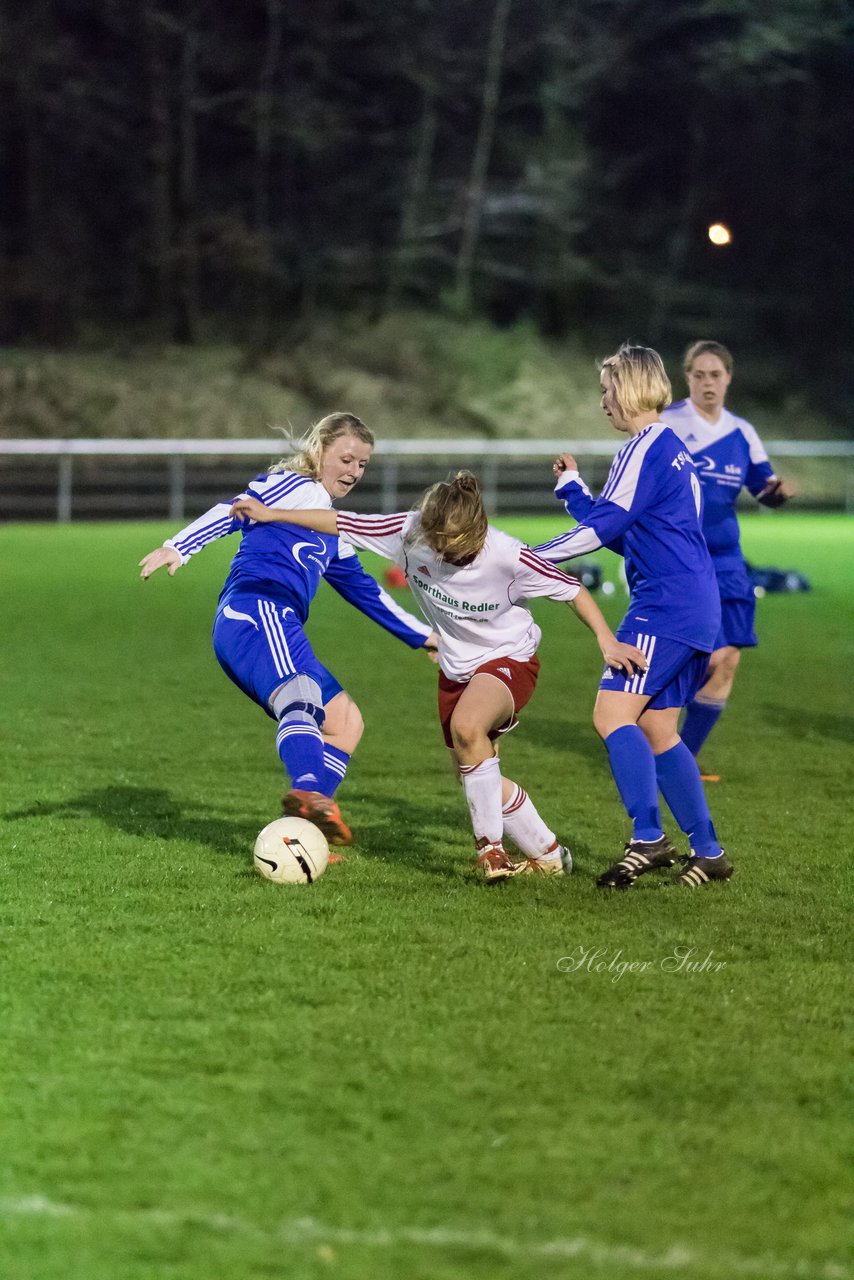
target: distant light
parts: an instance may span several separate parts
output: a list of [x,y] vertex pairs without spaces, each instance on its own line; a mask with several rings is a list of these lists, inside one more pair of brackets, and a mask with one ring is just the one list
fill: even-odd
[[708,231],[708,238],[714,245],[721,246],[731,243],[732,237],[729,228],[724,224],[716,223],[709,226]]

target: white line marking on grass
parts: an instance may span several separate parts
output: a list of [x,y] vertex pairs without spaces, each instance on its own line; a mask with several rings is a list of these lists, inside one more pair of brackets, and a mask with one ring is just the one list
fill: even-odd
[[75,1216],[78,1212],[75,1208],[50,1201],[42,1195],[32,1195],[23,1197],[13,1198],[9,1197],[0,1199],[0,1213],[9,1216],[33,1216],[64,1217]]
[[234,1215],[181,1212],[158,1209],[94,1209],[55,1202],[40,1194],[17,1197],[0,1197],[0,1218],[38,1216],[56,1218],[72,1217],[141,1222],[172,1228],[185,1226],[202,1227],[215,1232],[247,1235],[284,1245],[351,1246],[382,1249],[411,1245],[435,1249],[485,1250],[508,1257],[578,1260],[597,1267],[618,1267],[626,1271],[670,1271],[675,1275],[705,1273],[759,1277],[763,1280],[850,1280],[851,1271],[835,1261],[820,1263],[805,1259],[788,1261],[768,1255],[753,1257],[730,1254],[704,1255],[684,1245],[674,1245],[658,1255],[630,1246],[594,1240],[583,1236],[529,1242],[482,1231],[405,1227],[365,1230],[336,1227],[312,1218],[285,1219],[267,1230],[248,1220]]

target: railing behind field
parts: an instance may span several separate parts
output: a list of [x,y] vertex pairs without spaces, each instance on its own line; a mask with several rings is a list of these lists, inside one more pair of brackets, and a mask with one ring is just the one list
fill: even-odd
[[[250,476],[266,469],[277,454],[277,443],[268,439],[216,440],[0,439],[0,518],[6,520],[167,519],[180,524],[242,490]],[[595,493],[602,484],[619,440],[417,440],[379,441],[370,467],[348,504],[352,509],[392,511],[409,508],[428,484],[458,468],[469,467],[479,475],[491,514],[548,514],[549,464],[558,453],[571,449],[581,463],[583,474]],[[796,485],[801,509],[854,512],[854,441],[767,441],[768,452],[777,470]]]

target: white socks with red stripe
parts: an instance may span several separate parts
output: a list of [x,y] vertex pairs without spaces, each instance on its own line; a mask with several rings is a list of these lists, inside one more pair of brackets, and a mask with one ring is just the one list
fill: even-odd
[[501,845],[503,831],[500,766],[498,757],[494,756],[476,765],[458,765],[459,772],[470,814],[476,842],[484,838],[491,844]]
[[559,844],[554,833],[545,824],[528,795],[518,784],[514,784],[514,791],[503,807],[503,827],[505,834],[511,837],[525,855],[533,859],[560,859]]

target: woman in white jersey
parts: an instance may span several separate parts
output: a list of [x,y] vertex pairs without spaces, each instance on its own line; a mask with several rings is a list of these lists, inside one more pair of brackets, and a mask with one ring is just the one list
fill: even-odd
[[[575,579],[539,558],[522,542],[489,526],[477,479],[464,471],[450,481],[428,488],[416,510],[390,515],[365,515],[328,511],[273,511],[251,497],[236,500],[232,515],[258,522],[293,522],[322,534],[339,534],[355,546],[373,551],[399,564],[439,640],[439,712],[446,743],[453,753],[469,807],[477,851],[477,866],[487,880],[504,879],[521,871],[558,874],[569,872],[572,859],[549,829],[522,788],[501,774],[493,740],[515,725],[517,714],[533,694],[539,668],[536,652],[541,633],[524,601],[543,596],[568,603],[595,635],[606,663],[631,675],[647,661],[637,648],[617,641],[588,591]],[[527,859],[515,865],[503,847],[505,834],[517,843]]]

